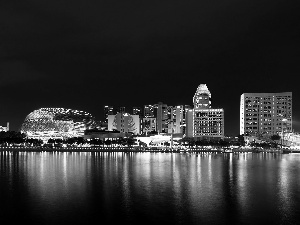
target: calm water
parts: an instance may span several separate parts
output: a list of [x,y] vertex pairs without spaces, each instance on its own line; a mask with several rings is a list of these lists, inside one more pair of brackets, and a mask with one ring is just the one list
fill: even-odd
[[91,224],[96,222],[104,224],[256,224],[294,224],[300,221],[300,154],[277,155],[268,153],[244,154],[200,154],[158,153],[18,153],[0,152],[0,221],[8,220],[12,222],[19,220],[33,224]]

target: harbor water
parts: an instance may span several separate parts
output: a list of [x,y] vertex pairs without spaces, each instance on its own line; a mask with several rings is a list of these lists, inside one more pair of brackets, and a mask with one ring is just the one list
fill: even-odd
[[0,219],[5,224],[13,224],[19,221],[30,224],[143,224],[295,224],[300,223],[300,154],[250,153],[241,153],[237,154],[229,153],[128,153],[116,152],[112,153],[98,152],[22,152],[1,151],[0,156]]

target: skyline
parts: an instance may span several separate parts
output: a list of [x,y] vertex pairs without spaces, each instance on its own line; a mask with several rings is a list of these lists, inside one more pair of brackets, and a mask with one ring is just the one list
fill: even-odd
[[298,104],[300,95],[297,80],[300,71],[299,58],[300,47],[298,31],[300,27],[297,19],[299,10],[294,4],[283,1],[251,1],[237,2],[233,0],[208,2],[191,1],[187,3],[179,1],[168,1],[134,2],[126,3],[116,0],[112,2],[92,2],[88,5],[76,0],[69,4],[65,1],[40,2],[42,1],[18,2],[9,1],[1,3],[0,12],[0,27],[4,31],[0,38],[0,94],[2,98],[0,106],[0,126],[9,122],[12,130],[18,129],[28,114],[34,110],[44,107],[61,107],[81,110],[91,113],[98,121],[103,119],[103,105],[124,106],[128,108],[161,102],[170,105],[192,104],[192,98],[199,83],[206,83],[212,94],[212,107],[224,109],[225,135],[237,135],[239,131],[239,105],[241,93],[264,93],[293,92],[293,129],[300,132],[300,105]]
[[[125,109],[125,111],[123,112],[128,113],[134,115],[131,111],[136,107],[140,107],[141,110],[142,116],[143,119],[144,117],[144,106],[148,106],[146,105],[148,104],[144,104],[143,106],[134,106],[130,107],[130,110],[128,107],[118,106],[109,105],[113,107],[114,111],[118,109],[120,107]],[[100,120],[96,118],[93,114],[92,116],[97,119],[95,120],[97,121],[103,121],[101,122],[105,121],[104,114],[104,107],[103,105],[102,115]],[[225,135],[229,136],[231,135],[235,135],[233,134],[226,134],[226,132],[225,131]],[[176,107],[176,105],[171,105],[173,106],[167,105],[171,107]],[[193,105],[189,105],[193,108],[191,109],[194,109],[194,107]],[[248,93],[242,93],[245,94],[250,94]],[[79,110],[77,109],[71,109],[74,110]],[[266,94],[268,93],[264,93],[262,94]],[[114,115],[117,113],[112,114]],[[293,130],[296,128],[291,129]],[[258,93],[253,93],[256,94]],[[34,109],[37,110],[39,109]],[[240,117],[239,120],[240,122]],[[12,129],[15,130],[17,129]],[[276,94],[275,92],[274,94]],[[186,103],[185,105],[187,105]],[[31,111],[30,113],[32,113]],[[88,111],[87,113],[89,113]],[[7,122],[9,122],[8,120]],[[26,116],[27,118],[27,115]],[[240,127],[240,124],[239,125]],[[240,133],[240,130],[239,131]]]

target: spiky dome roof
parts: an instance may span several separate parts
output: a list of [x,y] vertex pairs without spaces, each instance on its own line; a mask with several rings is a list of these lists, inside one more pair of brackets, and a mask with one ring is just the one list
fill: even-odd
[[211,101],[210,103],[211,94],[206,85],[207,84],[200,84],[197,89],[194,95],[193,100],[194,108],[210,108],[210,107]]
[[211,94],[209,90],[208,89],[207,85],[205,84],[200,84],[197,89],[195,95],[203,94],[207,94],[209,97],[210,98],[211,98]]
[[42,132],[51,131],[66,132],[71,131],[83,126],[88,127],[94,124],[94,119],[91,114],[86,112],[77,110],[61,108],[40,108],[42,109],[35,110],[29,114],[28,114],[23,123],[21,127],[21,132]]

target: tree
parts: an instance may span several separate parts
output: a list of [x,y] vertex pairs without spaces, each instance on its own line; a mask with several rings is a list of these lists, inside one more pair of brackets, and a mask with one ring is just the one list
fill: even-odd
[[276,134],[275,134],[270,137],[272,141],[277,141],[281,139],[280,135]]

